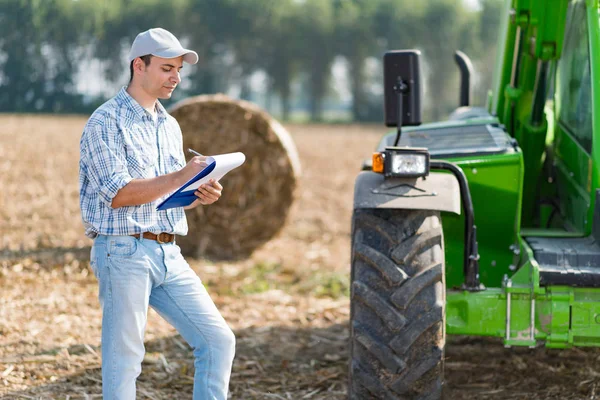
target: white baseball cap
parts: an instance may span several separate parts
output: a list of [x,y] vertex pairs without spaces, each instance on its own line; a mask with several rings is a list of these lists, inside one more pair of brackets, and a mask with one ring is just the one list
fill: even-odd
[[138,34],[133,43],[129,53],[128,60],[130,62],[136,58],[146,55],[152,55],[164,58],[175,58],[183,55],[183,60],[190,64],[196,64],[199,58],[197,53],[191,50],[183,48],[178,39],[170,32],[162,28],[153,28]]

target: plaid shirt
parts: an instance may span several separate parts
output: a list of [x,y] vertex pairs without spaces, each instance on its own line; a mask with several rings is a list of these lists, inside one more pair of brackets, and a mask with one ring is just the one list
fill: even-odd
[[186,235],[188,228],[183,208],[174,208],[157,212],[156,207],[168,194],[153,202],[138,206],[110,207],[116,193],[133,179],[147,179],[177,171],[184,167],[186,163],[183,152],[182,133],[177,121],[167,113],[163,106],[157,101],[157,120],[153,119],[151,114],[145,110],[122,88],[116,96],[97,109],[91,116],[84,129],[80,143],[79,183],[80,191],[80,205],[86,236],[93,238],[99,234],[108,235],[127,235],[145,232],[159,233],[163,232]]

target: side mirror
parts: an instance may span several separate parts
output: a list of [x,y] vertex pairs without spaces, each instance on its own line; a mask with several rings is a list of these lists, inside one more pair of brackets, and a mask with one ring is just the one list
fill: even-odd
[[420,51],[416,50],[401,50],[386,52],[384,56],[384,86],[385,108],[385,122],[386,126],[398,126],[399,133],[401,126],[417,125],[421,125],[421,104],[420,61],[419,63]]

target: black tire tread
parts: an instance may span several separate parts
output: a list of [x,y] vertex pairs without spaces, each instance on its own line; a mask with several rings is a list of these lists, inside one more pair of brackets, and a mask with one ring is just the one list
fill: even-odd
[[397,332],[406,324],[405,319],[402,314],[396,311],[392,305],[383,298],[373,291],[366,285],[360,282],[354,282],[352,286],[353,300],[356,299],[360,301],[368,307],[380,317],[392,331]]
[[358,363],[352,362],[351,365],[352,374],[355,378],[353,383],[356,387],[353,391],[351,398],[359,400],[371,399],[373,395],[378,399],[389,400],[396,400],[397,396],[391,392],[377,379],[362,369]]
[[422,360],[414,366],[394,382],[391,387],[394,391],[400,394],[410,394],[412,390],[411,386],[415,383],[416,380],[428,372],[438,364],[443,352],[441,348],[436,348],[433,355]]
[[390,299],[393,304],[400,309],[403,310],[407,309],[410,305],[415,296],[427,287],[434,283],[442,280],[443,272],[443,268],[442,264],[437,264],[428,268],[414,276],[399,289],[398,289],[391,295]]
[[429,312],[417,320],[413,322],[399,335],[394,338],[390,343],[390,347],[400,356],[406,353],[408,350],[419,337],[442,319],[443,310],[441,306],[432,308]]
[[354,250],[356,256],[365,262],[369,263],[372,267],[378,270],[383,277],[387,280],[390,285],[401,285],[408,277],[408,275],[386,256],[371,247],[361,243],[356,243]]
[[385,239],[391,243],[394,243],[396,238],[398,234],[396,225],[395,225],[384,219],[371,214],[361,213],[357,217],[355,224],[363,226],[368,226],[382,235]]
[[442,396],[445,317],[444,279],[443,236],[439,212],[416,210],[355,210],[353,220],[351,307],[351,353],[349,395],[350,399],[391,399],[439,400]]
[[356,331],[362,332],[355,336],[355,340],[359,343],[378,359],[381,364],[394,373],[401,373],[406,367],[406,363],[392,352],[390,352],[387,346],[368,333],[368,328],[361,326],[357,323],[354,323],[355,332]]
[[410,264],[415,256],[423,250],[436,244],[441,244],[440,240],[442,236],[441,227],[437,227],[433,229],[428,230],[418,235],[411,237],[397,246],[392,252],[391,256],[393,260],[402,265]]

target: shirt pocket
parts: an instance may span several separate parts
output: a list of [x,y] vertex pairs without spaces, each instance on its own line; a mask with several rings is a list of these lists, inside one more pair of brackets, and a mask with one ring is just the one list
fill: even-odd
[[132,178],[137,178],[141,179],[156,177],[156,169],[157,159],[156,155],[152,153],[148,153],[141,151],[135,151],[128,154],[127,157],[128,170]]

